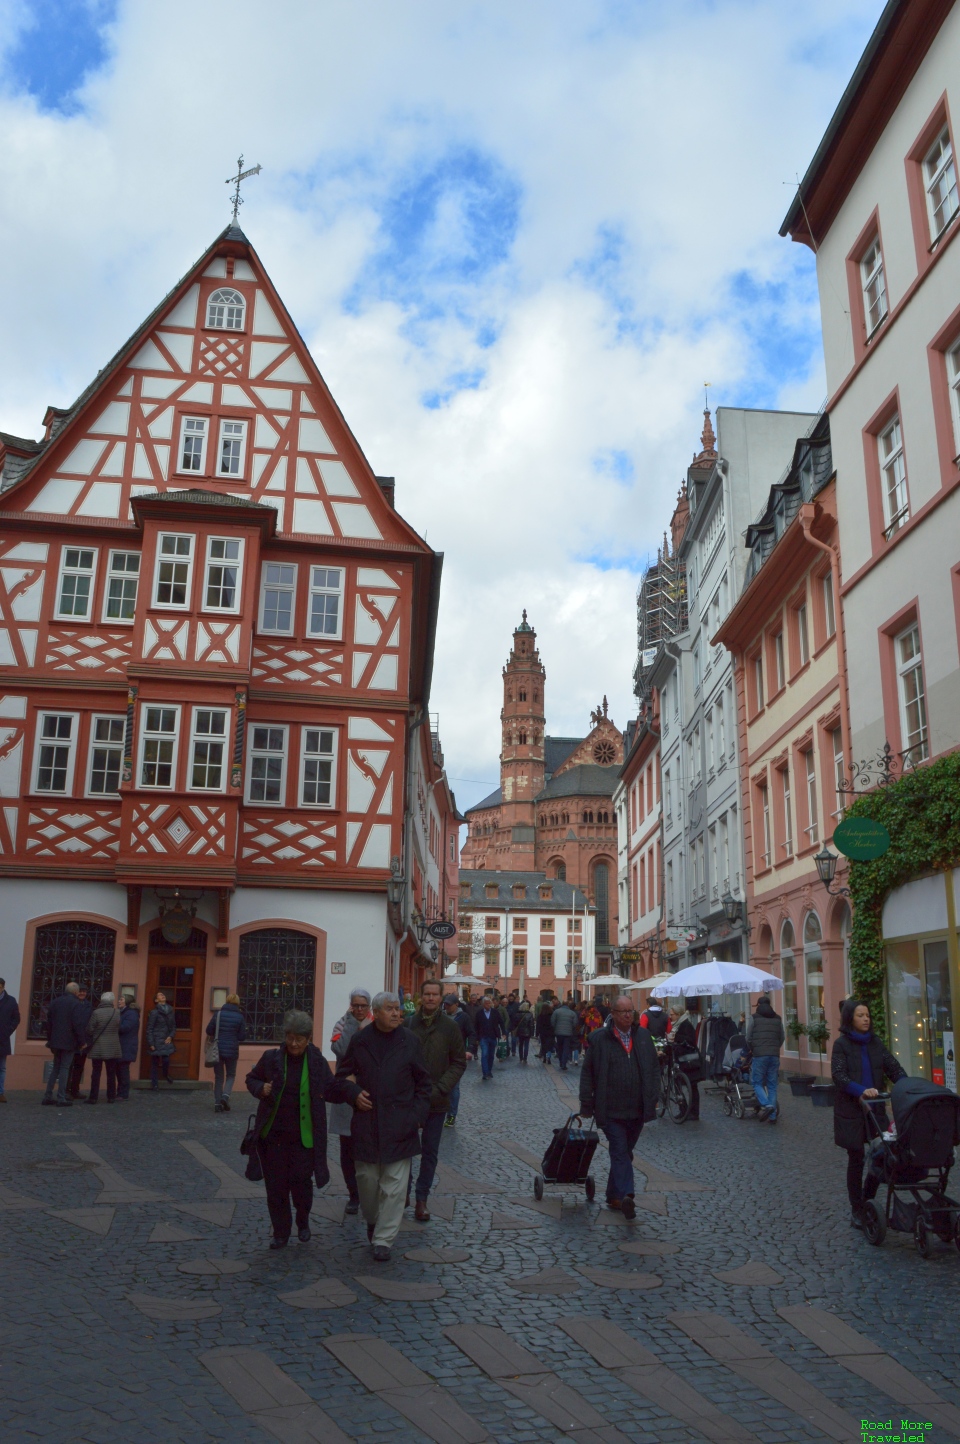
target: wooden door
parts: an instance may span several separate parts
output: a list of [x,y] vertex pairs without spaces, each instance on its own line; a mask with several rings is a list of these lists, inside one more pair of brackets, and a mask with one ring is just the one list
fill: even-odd
[[[199,1079],[203,1037],[207,1016],[204,1000],[206,949],[206,934],[195,928],[185,943],[177,948],[167,944],[158,930],[151,932],[148,961],[145,1017],[149,1016],[157,991],[164,992],[168,1003],[174,1008],[176,1020],[175,1052],[171,1059],[170,1072],[175,1079]],[[141,1063],[141,1078],[150,1075],[150,1054],[144,1046]]]

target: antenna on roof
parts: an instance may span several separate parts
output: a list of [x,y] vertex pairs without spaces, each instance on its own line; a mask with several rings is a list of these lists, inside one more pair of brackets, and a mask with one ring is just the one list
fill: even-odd
[[244,203],[243,198],[240,193],[240,183],[247,178],[259,174],[262,168],[259,164],[243,171],[243,164],[244,158],[242,154],[238,157],[238,171],[236,175],[226,180],[226,184],[236,186],[232,203],[233,209],[233,223],[237,224],[239,207]]

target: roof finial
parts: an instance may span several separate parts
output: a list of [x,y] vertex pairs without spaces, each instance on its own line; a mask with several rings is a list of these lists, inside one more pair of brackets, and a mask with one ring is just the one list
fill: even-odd
[[532,632],[532,628],[528,622],[527,617],[527,610],[523,608],[522,621],[516,630],[518,632]]
[[238,159],[238,170],[236,176],[226,179],[225,184],[236,186],[232,203],[233,209],[233,223],[237,225],[239,207],[244,203],[240,191],[240,184],[246,178],[259,174],[262,168],[259,164],[244,171],[243,166],[244,157],[241,153]]

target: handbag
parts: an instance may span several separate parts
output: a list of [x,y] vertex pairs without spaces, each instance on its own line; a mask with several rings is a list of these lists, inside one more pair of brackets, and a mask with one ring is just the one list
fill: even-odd
[[698,1050],[692,1049],[678,1054],[677,1059],[677,1064],[680,1069],[688,1078],[692,1082],[701,1081],[703,1076],[703,1066],[701,1056]]
[[509,1044],[506,1039],[502,1038],[497,1042],[496,1051],[496,1057],[498,1061],[505,1061],[509,1056]]
[[240,1145],[240,1153],[248,1158],[244,1176],[250,1181],[257,1182],[262,1181],[263,1177],[262,1165],[257,1147],[258,1129],[256,1120],[258,1115],[249,1115],[247,1128]]
[[219,1029],[222,1009],[218,1008],[214,1036],[206,1043],[204,1055],[204,1066],[213,1067],[220,1062],[219,1043]]

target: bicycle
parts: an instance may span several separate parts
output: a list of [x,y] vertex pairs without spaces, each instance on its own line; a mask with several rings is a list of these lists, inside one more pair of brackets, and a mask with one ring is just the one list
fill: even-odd
[[690,1081],[677,1064],[673,1045],[665,1043],[660,1053],[660,1066],[661,1070],[660,1093],[656,1107],[656,1118],[661,1118],[665,1111],[674,1123],[680,1124],[687,1120],[692,1104],[692,1091]]

